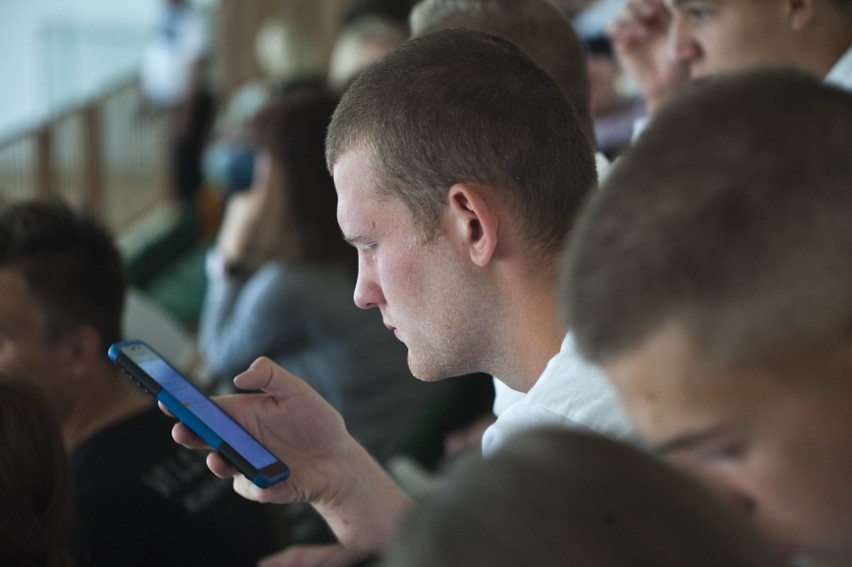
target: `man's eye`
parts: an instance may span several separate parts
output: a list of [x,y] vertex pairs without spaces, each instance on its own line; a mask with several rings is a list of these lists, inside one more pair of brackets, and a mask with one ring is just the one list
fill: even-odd
[[708,460],[719,461],[731,461],[740,459],[744,455],[746,447],[745,442],[741,440],[736,440],[721,445],[709,451],[706,455]]
[[700,23],[708,19],[712,14],[709,10],[701,8],[690,8],[685,11],[689,20],[695,23]]

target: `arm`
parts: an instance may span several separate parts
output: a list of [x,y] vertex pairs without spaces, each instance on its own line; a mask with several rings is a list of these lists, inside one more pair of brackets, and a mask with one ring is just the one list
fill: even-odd
[[[347,432],[341,416],[305,383],[263,357],[234,380],[238,388],[246,390],[260,390],[265,393],[221,397],[216,401],[292,469],[290,478],[267,489],[259,489],[214,452],[209,455],[207,462],[211,471],[223,478],[233,478],[235,490],[246,498],[262,502],[310,502],[325,519],[343,545],[366,552],[380,551],[394,534],[403,517],[411,510],[413,503],[376,462]],[[190,448],[201,448],[204,444],[182,424],[177,423],[173,431],[174,440]]]
[[284,198],[278,172],[267,152],[259,151],[256,156],[253,186],[246,191],[233,196],[228,203],[217,239],[216,248],[228,266],[240,266],[248,274],[268,260],[279,255],[281,251],[284,232],[281,227],[285,223]]
[[301,306],[283,267],[270,263],[258,270],[246,281],[230,277],[224,271],[220,254],[214,250],[208,254],[208,283],[198,329],[198,340],[199,348],[211,369],[221,376],[232,377],[247,367],[259,356],[273,356],[284,352],[304,338],[305,334]]
[[688,68],[684,63],[678,62],[667,46],[672,17],[670,12],[661,0],[632,0],[625,7],[621,15],[610,27],[608,31],[621,67],[636,87],[645,100],[648,114],[651,115],[678,93],[688,81]]
[[208,285],[199,326],[199,347],[211,367],[219,374],[232,376],[259,356],[269,354],[273,345],[282,343],[288,338],[279,336],[294,332],[292,327],[284,327],[292,319],[277,317],[282,309],[281,300],[285,293],[280,293],[280,272],[257,269],[263,264],[279,255],[283,232],[281,225],[284,221],[282,193],[278,185],[269,156],[261,151],[256,160],[254,185],[247,191],[234,196],[229,201],[215,247],[208,255],[207,262]]

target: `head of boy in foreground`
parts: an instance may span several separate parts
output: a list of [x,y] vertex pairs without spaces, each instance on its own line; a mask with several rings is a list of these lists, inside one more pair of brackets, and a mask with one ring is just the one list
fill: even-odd
[[852,95],[820,85],[817,81],[789,72],[763,72],[717,80],[694,89],[660,114],[589,205],[573,237],[566,267],[565,297],[567,317],[583,353],[606,370],[638,431],[661,453],[733,498],[787,551],[810,556],[822,565],[850,564],[852,554],[852,292]]

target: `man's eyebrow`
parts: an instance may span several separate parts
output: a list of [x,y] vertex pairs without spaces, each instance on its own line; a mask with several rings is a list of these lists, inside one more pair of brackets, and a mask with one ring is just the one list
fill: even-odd
[[343,237],[344,241],[353,246],[357,246],[358,244],[363,242],[367,240],[365,235],[358,233],[347,235],[344,234]]
[[663,456],[693,448],[699,446],[728,432],[728,427],[718,427],[714,428],[701,430],[684,434],[658,444],[651,446],[651,451],[659,456]]

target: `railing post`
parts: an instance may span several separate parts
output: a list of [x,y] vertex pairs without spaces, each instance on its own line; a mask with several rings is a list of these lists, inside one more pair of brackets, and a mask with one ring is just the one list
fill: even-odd
[[36,131],[33,135],[34,141],[35,157],[33,161],[33,168],[34,191],[36,196],[41,197],[47,197],[53,194],[55,188],[53,183],[55,183],[52,151],[52,127],[49,122]]
[[88,211],[96,213],[102,209],[103,187],[103,161],[98,108],[96,103],[89,103],[81,111],[81,141],[83,207]]

